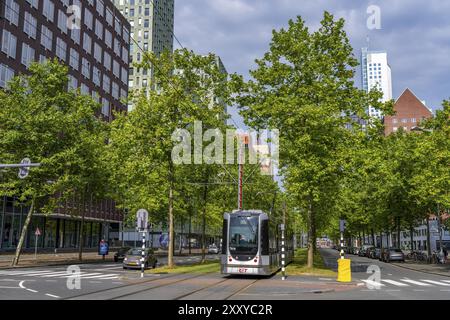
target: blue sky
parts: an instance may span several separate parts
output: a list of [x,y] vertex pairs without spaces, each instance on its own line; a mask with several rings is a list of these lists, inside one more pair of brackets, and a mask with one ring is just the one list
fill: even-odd
[[[273,29],[279,29],[286,26],[289,19],[294,19],[299,14],[313,31],[318,27],[325,9],[337,17],[346,19],[346,31],[354,49],[354,54],[359,59],[361,47],[366,46],[366,38],[370,38],[370,48],[374,50],[387,50],[388,60],[392,70],[393,94],[396,99],[407,86],[432,109],[440,108],[442,100],[450,98],[450,1],[442,0],[386,0],[376,1],[354,0],[180,0],[175,0],[175,34],[184,46],[202,54],[212,52],[220,55],[229,73],[236,72],[248,77],[248,70],[254,67],[254,60],[262,56],[267,51]],[[367,8],[371,5],[377,5],[380,9],[381,29],[367,29],[367,21],[368,17]],[[360,82],[358,68],[355,83],[359,88]],[[233,116],[234,120],[240,125],[240,117]]]

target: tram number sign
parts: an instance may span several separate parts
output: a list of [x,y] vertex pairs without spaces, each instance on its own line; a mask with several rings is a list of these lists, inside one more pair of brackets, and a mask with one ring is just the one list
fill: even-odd
[[238,269],[239,273],[247,273],[248,269],[249,268],[240,268]]

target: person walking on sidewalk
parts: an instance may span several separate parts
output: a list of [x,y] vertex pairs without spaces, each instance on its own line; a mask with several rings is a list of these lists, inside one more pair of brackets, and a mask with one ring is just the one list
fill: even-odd
[[443,253],[444,255],[443,260],[443,264],[445,264],[447,260],[448,252],[446,246],[443,246]]

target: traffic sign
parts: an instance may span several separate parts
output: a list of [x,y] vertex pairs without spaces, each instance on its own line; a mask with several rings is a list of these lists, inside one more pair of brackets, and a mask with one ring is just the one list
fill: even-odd
[[41,232],[39,228],[37,228],[35,232],[35,236],[40,236],[41,234]]
[[[18,177],[21,179],[23,179],[27,177],[28,176],[30,167],[28,166],[24,166],[26,167],[20,167],[19,170]],[[23,160],[22,158],[21,164],[23,164],[27,165],[31,163],[31,160],[28,158],[24,158]]]
[[139,209],[137,212],[137,228],[141,230],[145,230],[147,229],[148,221],[148,211],[144,209]]

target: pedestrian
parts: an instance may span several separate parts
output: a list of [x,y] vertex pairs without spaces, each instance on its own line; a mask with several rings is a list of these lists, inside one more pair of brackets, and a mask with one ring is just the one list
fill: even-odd
[[448,253],[446,246],[443,246],[443,250],[444,256],[443,263],[445,264],[447,259]]

